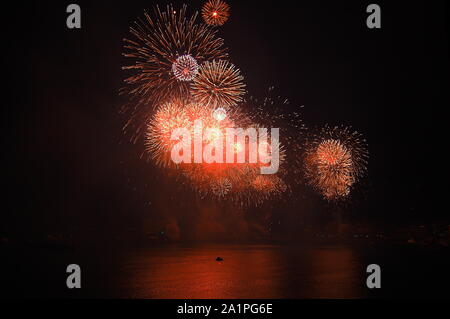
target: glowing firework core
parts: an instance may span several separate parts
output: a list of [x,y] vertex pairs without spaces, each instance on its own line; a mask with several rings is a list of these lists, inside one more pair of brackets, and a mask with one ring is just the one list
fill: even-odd
[[218,108],[213,111],[213,115],[214,119],[215,119],[220,122],[224,120],[227,117],[227,113],[225,109],[220,107],[221,108]]
[[221,0],[208,0],[204,5],[202,9],[202,15],[205,23],[214,26],[220,26],[224,24],[228,19],[230,15],[230,9],[229,5],[225,2]]

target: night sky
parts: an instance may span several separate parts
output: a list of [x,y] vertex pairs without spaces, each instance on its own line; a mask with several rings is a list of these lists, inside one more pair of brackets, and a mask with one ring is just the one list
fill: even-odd
[[[147,9],[151,12],[153,4],[166,5],[166,1],[76,1],[82,9],[82,30],[69,30],[65,26],[67,1],[49,2],[38,1],[19,4],[6,17],[7,30],[3,48],[7,70],[3,77],[10,85],[11,102],[3,106],[3,204],[0,234],[12,238],[56,233],[71,234],[81,241],[91,238],[106,238],[118,233],[133,234],[172,229],[172,233],[181,233],[181,239],[204,239],[203,233],[219,228],[226,234],[244,232],[265,232],[250,220],[254,217],[259,221],[269,214],[275,234],[295,233],[302,223],[314,222],[332,209],[310,190],[294,195],[295,201],[250,210],[245,217],[224,217],[228,210],[197,203],[193,196],[139,157],[142,145],[131,145],[121,129],[125,119],[118,111],[125,100],[118,92],[126,75],[121,69],[124,64],[122,39],[128,36],[129,25]],[[285,1],[230,1],[232,17],[218,32],[229,49],[231,61],[241,69],[250,95],[262,97],[269,86],[274,86],[295,105],[303,105],[304,122],[311,128],[326,124],[351,126],[367,138],[370,154],[368,174],[348,208],[350,221],[366,221],[391,225],[449,220],[448,211],[435,208],[440,192],[438,182],[444,176],[443,150],[438,148],[437,113],[447,106],[448,51],[445,20],[445,1],[376,1],[382,7],[382,30],[370,30],[365,25],[367,1],[296,1],[295,5]],[[200,9],[203,1],[188,1],[188,13]],[[183,1],[171,1],[177,8]]]

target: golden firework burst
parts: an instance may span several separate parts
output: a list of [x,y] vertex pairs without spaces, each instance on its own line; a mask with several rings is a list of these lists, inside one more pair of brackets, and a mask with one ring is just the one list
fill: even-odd
[[193,81],[191,88],[192,95],[197,102],[207,106],[218,107],[227,107],[236,105],[238,102],[242,101],[242,98],[245,93],[245,85],[243,82],[243,78],[239,70],[234,65],[227,61],[221,60],[218,61],[206,62],[200,67],[199,72]]
[[325,199],[332,200],[341,199],[349,195],[352,187],[364,173],[366,169],[368,153],[366,143],[357,132],[350,132],[349,128],[341,127],[336,127],[332,128],[325,126],[320,133],[312,139],[307,147],[305,162],[305,172],[308,182],[323,195]]

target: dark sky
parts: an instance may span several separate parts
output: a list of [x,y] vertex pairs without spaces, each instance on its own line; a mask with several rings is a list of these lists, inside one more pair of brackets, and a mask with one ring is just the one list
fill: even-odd
[[[167,1],[76,1],[82,8],[82,30],[66,29],[66,6],[74,1],[34,1],[16,5],[6,16],[7,34],[2,51],[7,54],[7,80],[11,85],[12,103],[3,107],[4,206],[0,231],[8,236],[62,232],[100,236],[120,229],[133,233],[168,228],[191,237],[222,222],[223,212],[203,207],[151,166],[138,158],[141,148],[129,144],[120,131],[124,118],[117,113],[120,105],[126,101],[117,95],[123,79],[122,39],[128,36],[128,29],[132,22],[155,4],[166,5]],[[446,211],[433,208],[437,198],[441,164],[434,160],[438,151],[437,112],[448,106],[445,91],[448,72],[448,46],[446,40],[445,1],[376,1],[382,7],[382,30],[369,30],[365,25],[367,1],[294,1],[236,1],[230,1],[233,17],[218,33],[229,47],[231,59],[242,71],[250,94],[261,97],[272,84],[295,105],[306,105],[303,112],[305,124],[312,127],[326,124],[351,126],[367,137],[370,153],[369,174],[354,210],[359,218],[390,224],[405,221],[435,221],[449,218]],[[293,198],[303,198],[278,206],[251,211],[257,220],[276,213],[279,217],[274,219],[279,232],[296,228],[295,223],[329,208],[317,197],[305,190],[306,194],[295,194]],[[199,9],[204,1],[188,1],[188,13]],[[238,219],[228,218],[226,228],[241,223]],[[241,226],[247,230],[259,227],[249,222]],[[204,213],[212,216],[202,225]],[[176,7],[183,2],[171,1]],[[181,198],[182,204],[173,202]]]

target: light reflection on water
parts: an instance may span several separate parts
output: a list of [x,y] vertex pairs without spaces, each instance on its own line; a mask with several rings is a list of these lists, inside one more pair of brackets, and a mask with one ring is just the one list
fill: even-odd
[[[206,247],[193,247],[171,246],[164,248],[154,248],[133,252],[122,259],[120,286],[121,298],[174,298],[189,299],[212,298],[359,298],[364,297],[365,285],[364,266],[358,262],[354,251],[348,247],[323,247],[312,249],[288,248],[276,246],[260,245],[243,246],[221,245]],[[218,255],[225,260],[219,263],[215,259]]]

